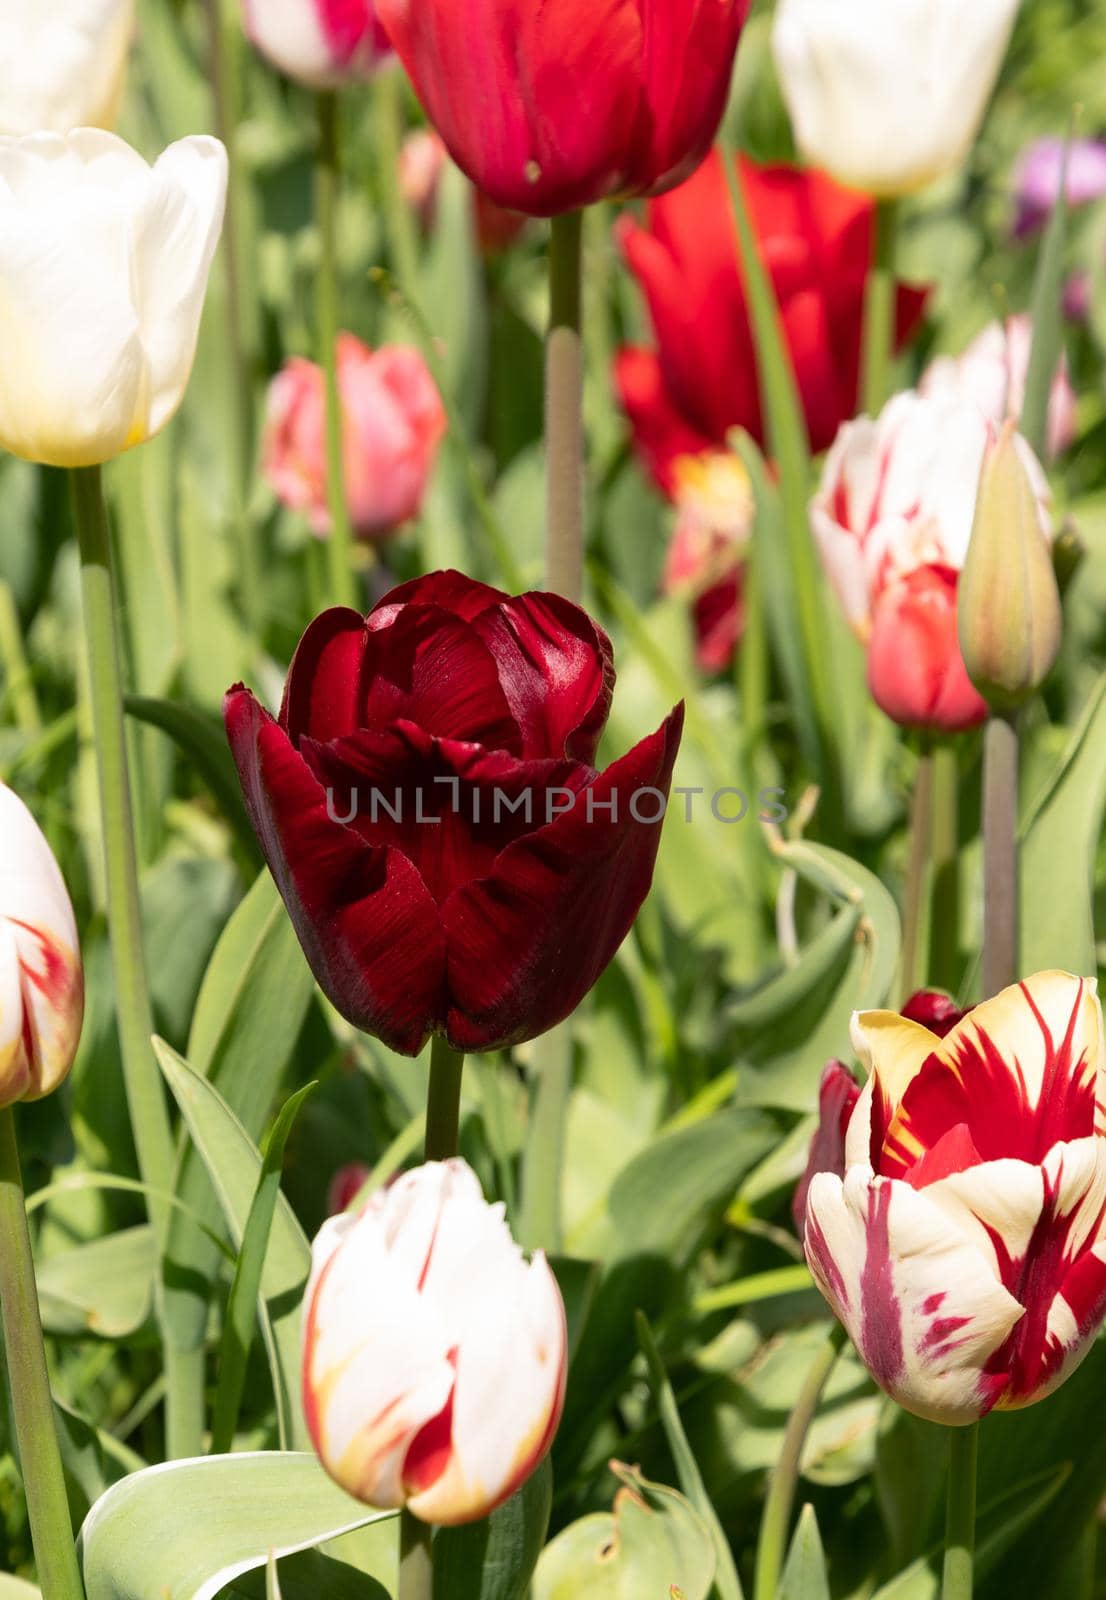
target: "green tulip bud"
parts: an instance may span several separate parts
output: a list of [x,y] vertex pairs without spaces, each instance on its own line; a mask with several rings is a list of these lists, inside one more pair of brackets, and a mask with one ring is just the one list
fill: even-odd
[[1024,703],[1041,687],[1056,661],[1062,638],[1062,609],[1044,513],[1026,458],[1027,447],[1017,437],[1015,424],[1007,423],[985,457],[970,544],[958,591],[958,634],[962,653],[970,680],[994,710],[1009,711]]

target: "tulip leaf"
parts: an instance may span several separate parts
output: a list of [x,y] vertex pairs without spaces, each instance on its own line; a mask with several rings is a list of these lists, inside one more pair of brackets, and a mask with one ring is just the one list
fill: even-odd
[[666,1596],[678,1589],[686,1600],[708,1600],[714,1578],[715,1558],[709,1530],[688,1501],[674,1490],[648,1482],[637,1470],[612,1461],[611,1468],[622,1485],[616,1496],[612,1513],[587,1516],[566,1528],[541,1554],[532,1588],[532,1600],[640,1600],[646,1595]]
[[1091,888],[1106,807],[1106,677],[1102,675],[1052,779],[1023,824],[1020,876],[1020,971],[1027,973],[1057,967],[1082,975],[1093,975],[1097,969]]
[[[316,1550],[309,1550],[280,1557],[279,1580],[282,1600],[389,1600],[389,1592],[379,1580]],[[240,1577],[222,1592],[227,1600],[269,1600],[269,1592],[260,1572],[256,1570]],[[387,1522],[373,1525],[394,1532]]]
[[1070,148],[1068,144],[1064,149],[1056,197],[1042,243],[1034,285],[1031,310],[1033,334],[1026,380],[1020,430],[1037,456],[1043,461],[1047,455],[1049,410],[1053,381],[1062,350],[1062,317],[1065,270],[1065,249],[1068,227],[1067,177]]
[[814,1507],[808,1503],[802,1508],[780,1583],[779,1600],[830,1600],[830,1591],[823,1548]]
[[[262,1166],[262,1158],[254,1142],[217,1089],[161,1040],[154,1040],[158,1060],[213,1185],[236,1247],[240,1252]],[[273,1378],[282,1441],[289,1440],[298,1445],[309,1442],[299,1393],[300,1330],[301,1300],[310,1269],[310,1246],[287,1200],[279,1193],[261,1277],[261,1322]]]
[[312,1453],[253,1452],[176,1461],[145,1469],[118,1482],[95,1503],[82,1528],[78,1545],[88,1600],[210,1600],[237,1576],[264,1568],[272,1551],[279,1557],[312,1548],[352,1530],[395,1516],[360,1505],[331,1482]]
[[246,814],[236,770],[221,723],[216,717],[181,702],[130,695],[126,701],[126,710],[131,717],[168,735],[192,768],[204,781],[248,860],[259,866],[262,859],[256,836]]
[[546,1537],[552,1504],[553,1478],[548,1457],[522,1488],[487,1519],[456,1528],[440,1528],[433,1537],[434,1577],[433,1600],[525,1600]]
[[148,1318],[152,1304],[157,1255],[152,1229],[144,1225],[113,1233],[47,1257],[36,1269],[43,1326],[52,1334],[123,1339],[136,1332]]
[[0,1600],[43,1600],[41,1590],[29,1582],[8,1574],[0,1574]]

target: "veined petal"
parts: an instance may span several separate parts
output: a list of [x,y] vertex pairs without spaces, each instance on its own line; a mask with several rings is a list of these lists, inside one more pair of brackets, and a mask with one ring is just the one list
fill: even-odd
[[295,746],[305,734],[323,744],[359,729],[364,692],[362,671],[367,631],[364,616],[349,607],[334,607],[322,613],[311,622],[301,639],[290,663],[279,720]]
[[853,1047],[869,1077],[848,1128],[846,1147],[846,1164],[869,1163],[879,1171],[878,1158],[888,1128],[907,1089],[939,1042],[936,1036],[923,1026],[891,1011],[870,1011],[854,1013],[850,1029]]
[[1025,1313],[998,1278],[990,1261],[924,1193],[899,1182],[873,1177],[869,1169],[854,1167],[843,1181],[826,1172],[813,1179],[808,1198],[806,1255],[817,1282],[848,1330],[872,1376],[896,1401],[914,1414],[945,1423],[968,1423],[990,1410],[1006,1385],[1006,1373],[994,1370],[992,1359]]

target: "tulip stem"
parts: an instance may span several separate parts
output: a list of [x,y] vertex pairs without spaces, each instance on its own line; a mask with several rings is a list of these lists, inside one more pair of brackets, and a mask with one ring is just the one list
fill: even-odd
[[984,892],[983,996],[990,998],[1016,981],[1018,962],[1018,853],[1017,838],[1019,737],[1013,715],[993,714],[986,725],[984,739],[983,800]]
[[433,1528],[404,1509],[400,1518],[400,1561],[397,1600],[433,1600]]
[[319,140],[316,168],[316,208],[320,242],[320,256],[317,286],[318,339],[325,386],[326,423],[327,499],[330,520],[329,543],[331,602],[336,605],[356,606],[357,594],[352,565],[353,536],[345,492],[343,441],[343,421],[337,361],[339,295],[337,249],[340,158],[337,95],[326,91],[317,96]]
[[847,1339],[844,1327],[835,1324],[809,1369],[786,1426],[776,1463],[771,1475],[760,1526],[756,1555],[754,1587],[754,1600],[776,1600],[785,1557],[792,1511],[805,1443],[826,1386]]
[[14,1427],[40,1587],[44,1600],[83,1600],[83,1587],[78,1567],[48,1375],[22,1181],[13,1109],[0,1109],[0,1304]]
[[405,75],[397,64],[380,70],[373,87],[376,155],[381,208],[386,226],[387,244],[393,277],[408,300],[415,297],[418,286],[418,254],[415,220],[410,207],[399,190],[399,167],[405,124],[404,111]]
[[895,252],[899,203],[893,199],[881,199],[876,204],[874,226],[875,235],[873,261],[868,280],[865,300],[862,354],[862,391],[863,409],[871,417],[877,416],[889,398],[895,327]]
[[435,1035],[432,1043],[425,1140],[425,1160],[442,1161],[456,1155],[458,1150],[461,1086],[465,1055],[455,1050],[440,1036]]
[[925,975],[919,973],[919,959],[922,947],[921,934],[927,908],[926,887],[932,840],[934,784],[934,753],[929,739],[924,739],[920,753],[915,778],[910,820],[910,849],[904,897],[903,934],[900,989],[904,1003],[921,985]]
[[959,933],[959,789],[960,775],[957,748],[949,739],[936,741],[933,752],[933,782],[931,848],[931,903],[928,982],[956,994],[961,980]]
[[583,393],[582,318],[582,214],[578,212],[553,218],[550,251],[550,324],[546,347],[546,367],[547,587],[577,603],[582,595],[584,530],[584,458],[582,412]]
[[971,1600],[973,1588],[978,1440],[978,1422],[967,1426],[949,1428],[949,1470],[947,1496],[946,1537],[943,1571],[942,1600]]

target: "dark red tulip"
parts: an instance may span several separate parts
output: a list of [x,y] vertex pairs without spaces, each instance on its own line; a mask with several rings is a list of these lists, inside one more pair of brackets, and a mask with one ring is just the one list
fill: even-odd
[[317,980],[346,1019],[405,1054],[416,1054],[433,1031],[461,1050],[491,1050],[533,1038],[566,1018],[595,983],[631,927],[650,885],[682,724],[681,705],[658,730],[602,773],[592,765],[610,706],[614,677],[610,642],[583,610],[554,595],[528,594],[515,599],[454,572],[439,572],[395,589],[367,618],[346,608],[326,611],[308,627],[291,665],[279,719],[272,718],[242,685],[227,693],[224,717],[251,819]]
[[909,1020],[919,1023],[940,1038],[945,1038],[973,1007],[961,1008],[948,994],[935,990],[919,990],[902,1006],[901,1015]]
[[751,0],[527,0],[378,0],[378,13],[428,115],[459,167],[499,205],[534,216],[553,216],[616,195],[657,194],[685,179],[709,151],[727,101],[736,48]]
[[[633,347],[620,353],[616,379],[641,452],[661,486],[671,493],[673,464],[679,456],[722,447],[730,430],[739,426],[766,445],[753,337],[721,155],[716,150],[685,184],[649,205],[645,227],[624,218],[618,227],[626,259],[645,291],[657,341],[656,352]],[[874,205],[869,198],[841,187],[821,172],[757,164],[741,156],[738,171],[763,260],[773,282],[813,449],[829,447],[841,425],[857,412],[864,299],[872,255]],[[898,292],[898,339],[903,343],[921,320],[926,292],[902,287]]]

